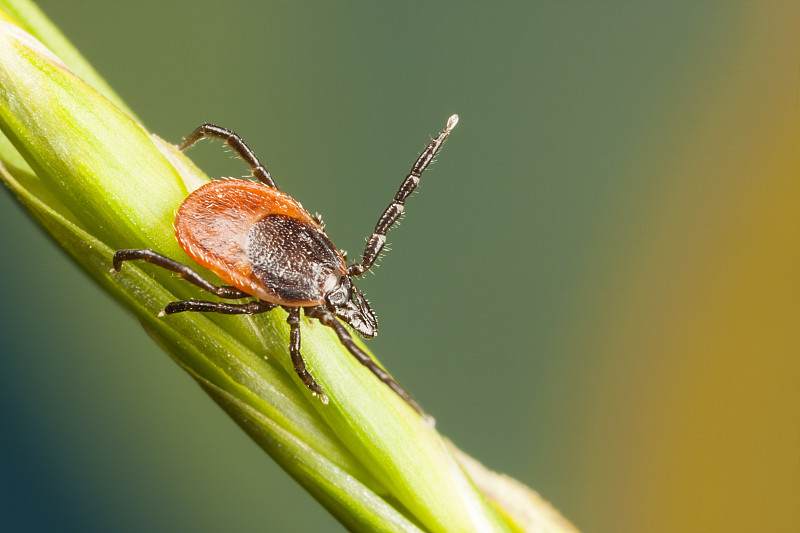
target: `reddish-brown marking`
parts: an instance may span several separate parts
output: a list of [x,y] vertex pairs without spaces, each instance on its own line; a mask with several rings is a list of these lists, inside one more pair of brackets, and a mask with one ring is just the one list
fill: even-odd
[[318,228],[317,224],[298,202],[277,190],[255,182],[240,180],[216,180],[202,186],[193,192],[184,200],[177,213],[174,225],[177,240],[186,253],[197,263],[209,269],[226,282],[260,299],[277,303],[275,296],[264,289],[252,275],[251,266],[246,254],[246,245],[249,230],[254,223],[267,215],[277,214],[288,216]]

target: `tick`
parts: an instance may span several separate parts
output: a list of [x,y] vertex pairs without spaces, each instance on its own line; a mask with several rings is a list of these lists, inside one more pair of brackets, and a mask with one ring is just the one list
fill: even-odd
[[119,250],[114,255],[112,273],[118,273],[124,261],[143,260],[174,272],[191,283],[223,299],[256,298],[248,303],[234,303],[193,300],[170,302],[158,316],[184,312],[213,312],[227,314],[260,314],[281,306],[288,314],[287,322],[290,328],[289,350],[295,371],[302,382],[326,404],[328,400],[323,390],[306,368],[301,352],[300,312],[333,329],[341,342],[355,358],[420,414],[422,410],[415,400],[362,350],[355,344],[343,321],[368,340],[376,334],[378,328],[376,316],[353,281],[372,267],[385,245],[387,232],[403,214],[405,201],[417,187],[422,174],[431,162],[458,121],[458,115],[452,115],[441,133],[431,141],[413,165],[388,207],[384,210],[367,242],[360,262],[346,265],[345,258],[327,236],[319,218],[312,216],[294,199],[278,190],[270,174],[241,138],[230,130],[206,123],[192,132],[178,148],[183,151],[205,137],[221,138],[250,166],[252,175],[260,182],[242,179],[222,179],[207,183],[190,194],[178,209],[174,224],[177,241],[186,253],[197,263],[208,269],[229,285],[216,286],[188,266],[148,249]]

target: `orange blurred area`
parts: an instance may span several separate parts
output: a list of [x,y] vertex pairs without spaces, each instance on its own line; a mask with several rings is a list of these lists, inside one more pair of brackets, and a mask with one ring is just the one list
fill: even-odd
[[[596,264],[619,290],[588,313],[595,317],[581,346],[597,341],[598,374],[589,385],[597,399],[596,410],[586,414],[589,426],[585,447],[587,477],[608,479],[609,491],[581,494],[599,507],[606,507],[608,531],[800,531],[800,400],[800,145],[800,5],[766,1],[742,10],[736,48],[726,58],[727,64],[708,65],[674,108],[671,129],[652,134],[664,144],[656,147],[650,138],[646,149],[659,151],[656,158],[639,153],[641,180],[657,180],[649,210],[640,214],[631,230],[632,239],[611,264]],[[664,164],[654,169],[654,159]]]

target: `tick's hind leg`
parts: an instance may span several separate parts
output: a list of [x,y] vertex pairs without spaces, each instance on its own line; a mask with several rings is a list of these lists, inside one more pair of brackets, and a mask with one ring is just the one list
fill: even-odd
[[289,313],[287,321],[290,327],[290,344],[289,346],[291,357],[295,371],[305,385],[314,393],[320,395],[320,398],[324,405],[328,403],[328,399],[323,390],[316,382],[313,377],[307,370],[304,361],[300,352],[301,337],[300,332],[300,312],[299,308],[285,308]]
[[335,331],[340,341],[347,349],[360,363],[366,367],[424,418],[431,424],[432,420],[427,416],[419,405],[404,388],[397,383],[386,371],[379,366],[362,350],[355,343],[350,334],[345,327],[332,313],[321,307],[315,307],[306,310],[308,315],[319,320],[322,324],[331,328]]
[[116,274],[121,270],[123,262],[133,260],[143,260],[174,272],[184,279],[205,290],[221,298],[234,299],[251,297],[252,296],[232,286],[217,286],[204,279],[203,277],[188,266],[169,258],[149,249],[118,250],[113,257],[113,267],[109,273]]
[[179,147],[182,152],[204,137],[215,137],[223,140],[250,166],[252,175],[268,186],[277,189],[276,185],[267,170],[257,157],[241,138],[234,132],[225,128],[207,123],[194,130],[183,142]]
[[212,312],[235,315],[244,314],[250,315],[263,313],[275,309],[276,305],[265,301],[259,300],[242,304],[234,304],[222,302],[217,302],[192,300],[173,302],[169,303],[159,315],[161,316],[183,312]]

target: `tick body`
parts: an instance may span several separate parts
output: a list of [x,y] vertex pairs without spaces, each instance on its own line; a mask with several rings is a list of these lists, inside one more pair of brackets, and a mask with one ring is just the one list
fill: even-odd
[[177,242],[194,261],[210,270],[229,285],[215,286],[189,267],[148,249],[120,250],[114,254],[112,274],[118,272],[127,260],[144,260],[173,271],[203,289],[223,299],[256,298],[248,303],[188,300],[168,304],[161,315],[185,312],[214,312],[228,314],[254,314],[266,312],[280,306],[289,313],[287,321],[290,327],[290,351],[295,371],[306,386],[327,404],[327,397],[306,368],[300,350],[300,311],[332,328],[349,352],[420,414],[422,410],[409,394],[357,346],[342,322],[347,324],[367,339],[377,334],[377,320],[372,310],[352,280],[370,270],[385,244],[387,231],[403,213],[405,201],[416,188],[421,176],[457,122],[458,116],[453,114],[442,132],[432,140],[416,161],[389,205],[383,212],[367,242],[361,261],[347,266],[344,257],[328,238],[319,222],[296,201],[278,190],[269,173],[238,135],[221,127],[205,124],[189,135],[179,149],[184,150],[206,136],[224,139],[250,166],[252,173],[260,182],[236,179],[215,180],[202,186],[187,197],[178,210],[174,224]]
[[258,183],[242,180],[218,180],[209,183],[194,191],[182,204],[177,213],[174,225],[178,242],[193,260],[212,271],[225,281],[250,295],[274,304],[297,307],[324,305],[325,295],[337,285],[346,272],[345,261],[313,218],[294,200],[281,192]]

